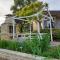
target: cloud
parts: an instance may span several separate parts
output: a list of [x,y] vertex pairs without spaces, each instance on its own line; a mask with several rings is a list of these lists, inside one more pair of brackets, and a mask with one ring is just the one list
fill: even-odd
[[0,16],[3,15],[10,13],[11,13],[10,8],[12,4],[13,6],[13,0],[0,0],[0,14],[1,12]]
[[13,6],[13,0],[0,0],[0,26],[3,22],[4,24],[5,18],[4,14],[5,15],[11,13],[10,8],[12,4]]
[[0,25],[5,22],[5,16],[1,17],[0,18]]

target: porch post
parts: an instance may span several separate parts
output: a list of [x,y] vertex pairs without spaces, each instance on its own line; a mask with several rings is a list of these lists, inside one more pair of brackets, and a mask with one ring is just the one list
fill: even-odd
[[39,19],[39,16],[37,14],[37,22],[38,20],[37,25],[38,35],[39,33],[38,37],[39,39],[39,35],[42,40],[42,37],[40,31]]
[[50,18],[50,29],[51,39],[51,43],[53,40],[52,31],[52,27],[51,20],[53,20],[53,17],[52,17],[48,8],[48,6],[46,6],[47,11],[50,17],[49,20]]
[[40,33],[40,29],[39,22],[39,18],[37,14],[37,28],[39,35]]
[[48,13],[50,16],[50,29],[51,39],[51,43],[53,41],[52,30],[52,26],[51,21],[53,21],[53,18],[50,13],[48,9]]
[[13,40],[15,37],[15,20],[13,18]]
[[30,41],[31,39],[31,22],[30,24]]
[[50,19],[50,29],[51,39],[51,43],[53,41],[52,30],[51,18]]

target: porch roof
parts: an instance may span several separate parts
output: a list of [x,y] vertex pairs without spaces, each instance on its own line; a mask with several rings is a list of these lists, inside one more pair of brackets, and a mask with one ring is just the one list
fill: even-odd
[[[60,10],[50,10],[50,12],[53,18],[54,17],[59,18],[60,20]],[[44,11],[44,14],[49,16],[47,11]]]
[[55,18],[60,18],[60,10],[51,10],[50,12],[52,16],[57,17]]

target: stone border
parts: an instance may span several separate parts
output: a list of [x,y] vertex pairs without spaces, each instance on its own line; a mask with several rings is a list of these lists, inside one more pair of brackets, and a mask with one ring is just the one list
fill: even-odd
[[4,49],[0,49],[0,57],[4,59],[5,60],[45,60],[45,57],[36,56],[29,54],[19,52],[15,51],[8,50]]

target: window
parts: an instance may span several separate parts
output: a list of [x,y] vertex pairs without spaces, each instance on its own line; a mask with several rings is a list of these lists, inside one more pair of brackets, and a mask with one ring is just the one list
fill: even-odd
[[9,26],[9,33],[13,33],[13,26]]

